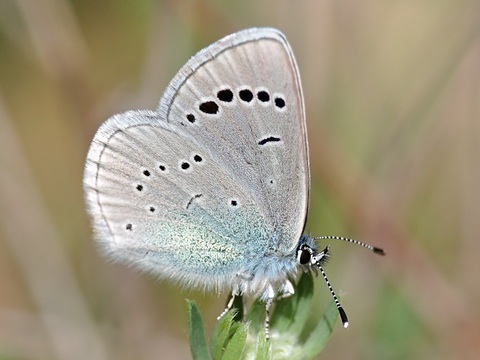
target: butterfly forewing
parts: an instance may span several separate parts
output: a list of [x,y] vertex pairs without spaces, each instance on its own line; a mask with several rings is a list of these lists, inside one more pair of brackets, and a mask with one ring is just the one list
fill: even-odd
[[228,175],[254,198],[268,226],[270,249],[284,251],[293,249],[302,232],[308,207],[309,173],[304,107],[299,75],[293,54],[284,36],[275,29],[250,29],[225,38],[212,45],[192,58],[173,80],[159,106],[159,112],[166,115],[167,121],[180,127],[182,132],[210,152],[211,156],[222,165]]

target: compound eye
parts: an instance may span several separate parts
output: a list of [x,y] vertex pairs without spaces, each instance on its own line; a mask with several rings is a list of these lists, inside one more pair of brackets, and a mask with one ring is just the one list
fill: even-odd
[[308,250],[304,249],[302,249],[299,258],[299,263],[302,265],[306,265],[309,263],[310,263],[311,258],[311,254]]

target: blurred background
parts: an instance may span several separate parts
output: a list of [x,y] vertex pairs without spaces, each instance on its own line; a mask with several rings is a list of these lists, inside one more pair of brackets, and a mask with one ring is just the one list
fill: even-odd
[[[480,355],[480,259],[480,2],[472,0],[377,1],[266,1],[42,0],[1,0],[0,5],[0,359],[189,359],[186,325],[186,297],[198,301],[209,334],[227,297],[192,292],[105,261],[96,251],[84,207],[82,187],[83,165],[90,141],[99,125],[112,114],[131,109],[154,109],[171,77],[196,51],[227,34],[252,26],[274,26],[285,32],[296,55],[303,81],[310,143],[312,186],[310,211],[306,230],[313,235],[341,235],[354,237],[384,248],[388,256],[379,258],[357,247],[341,243],[332,244],[333,257],[325,269],[351,320],[347,331],[338,322],[322,357],[341,359],[478,359]],[[321,278],[316,281],[317,318],[331,298]]]

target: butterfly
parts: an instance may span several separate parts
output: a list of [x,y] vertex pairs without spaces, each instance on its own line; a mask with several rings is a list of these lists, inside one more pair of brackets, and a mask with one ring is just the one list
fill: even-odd
[[331,236],[316,238],[303,234],[308,208],[310,183],[308,145],[304,104],[300,76],[293,53],[285,37],[280,31],[270,28],[252,28],[235,33],[214,43],[193,56],[168,85],[156,110],[137,110],[115,115],[102,124],[93,139],[87,157],[84,175],[84,189],[88,212],[92,221],[95,239],[107,256],[183,286],[217,292],[231,291],[232,297],[222,315],[232,306],[234,295],[239,294],[259,298],[266,303],[265,334],[269,338],[269,313],[275,299],[293,294],[292,280],[299,271],[320,271],[326,281],[339,310],[344,326],[348,326],[348,320],[326,276],[322,266],[330,255],[328,246],[319,251],[316,239],[339,239],[359,244],[376,253],[383,254],[383,250],[352,239]]

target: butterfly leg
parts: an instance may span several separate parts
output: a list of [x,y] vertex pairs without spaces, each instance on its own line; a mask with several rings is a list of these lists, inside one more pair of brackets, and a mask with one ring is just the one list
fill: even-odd
[[280,293],[277,297],[277,300],[283,299],[291,296],[295,293],[293,285],[289,280],[286,280],[282,287],[280,291]]
[[228,302],[226,307],[222,312],[217,318],[217,320],[219,320],[232,308],[234,301],[234,300],[237,295],[237,291],[235,289],[232,293],[231,297]]
[[270,312],[275,296],[275,292],[272,286],[269,286],[268,291],[268,295],[266,303],[266,313],[264,325],[265,336],[267,340],[270,338],[269,326],[270,324]]
[[279,295],[275,297],[275,293],[274,288],[270,286],[268,290],[268,297],[266,303],[266,314],[264,326],[266,339],[270,339],[269,325],[270,327],[270,311],[274,301],[275,300],[286,298],[294,294],[294,288],[292,284],[289,280],[286,280],[281,289]]

